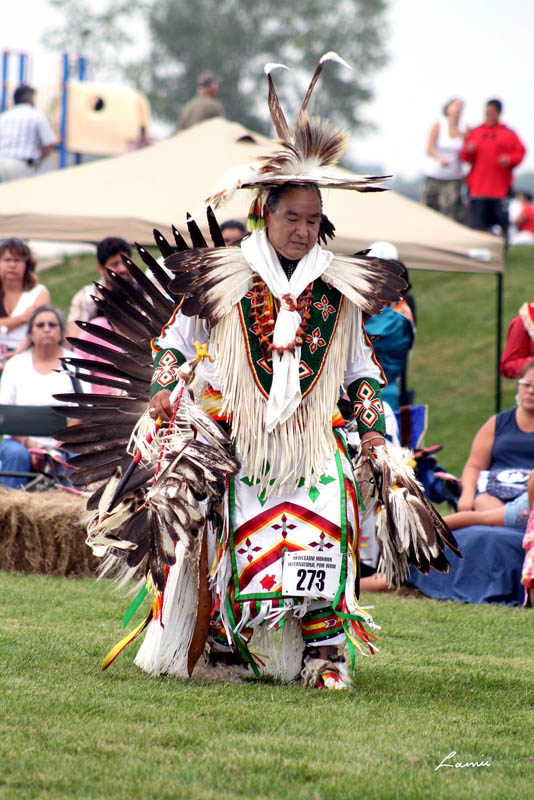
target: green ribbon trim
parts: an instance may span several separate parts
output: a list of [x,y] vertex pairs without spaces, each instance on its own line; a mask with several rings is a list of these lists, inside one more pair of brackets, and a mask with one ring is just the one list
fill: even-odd
[[347,544],[346,504],[344,477],[339,451],[336,448],[335,458],[338,477],[340,500],[340,527],[341,531],[340,542],[340,552],[343,557],[341,567],[340,580],[338,590],[332,604],[332,607],[337,616],[336,608],[340,601],[341,596],[344,592],[346,587],[346,582],[347,566],[346,562]]
[[355,668],[355,657],[356,659],[355,649],[354,645],[347,633],[345,626],[345,622],[343,626],[344,627],[345,639],[347,647],[349,652],[351,664],[351,669],[354,670]]
[[[349,464],[352,463],[348,450],[347,445],[345,438],[334,431],[334,437],[341,445],[345,454]],[[360,491],[358,482],[354,478],[353,481],[355,487],[359,505],[362,511],[366,510]]]
[[232,604],[229,596],[227,594],[226,601],[226,605],[228,616],[232,625],[232,631],[233,639],[238,648],[243,659],[251,668],[256,677],[260,677],[260,673],[249,650],[240,639],[239,635],[234,633],[236,626],[235,619],[233,613]]
[[124,628],[126,628],[128,624],[141,604],[144,599],[147,595],[148,591],[148,585],[146,581],[135,597],[125,613],[123,617],[122,623]]

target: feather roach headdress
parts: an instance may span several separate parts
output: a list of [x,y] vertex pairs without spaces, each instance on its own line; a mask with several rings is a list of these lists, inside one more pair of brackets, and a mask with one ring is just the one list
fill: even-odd
[[[235,168],[225,174],[206,203],[216,208],[230,199],[236,189],[247,189],[255,191],[255,196],[250,208],[247,227],[252,230],[263,227],[263,206],[270,189],[285,184],[314,184],[319,187],[357,190],[361,192],[383,191],[384,187],[378,185],[386,176],[362,176],[355,174],[336,174],[333,170],[348,146],[349,138],[346,132],[329,124],[328,120],[308,116],[307,110],[311,96],[326,62],[335,61],[349,68],[348,64],[335,52],[327,52],[320,60],[303,99],[293,131],[289,126],[280,104],[271,74],[277,68],[288,69],[284,64],[267,63],[264,69],[268,79],[269,89],[268,101],[271,118],[279,140],[279,148],[268,155],[257,158],[248,165]],[[323,233],[333,238],[333,228],[324,217]]]

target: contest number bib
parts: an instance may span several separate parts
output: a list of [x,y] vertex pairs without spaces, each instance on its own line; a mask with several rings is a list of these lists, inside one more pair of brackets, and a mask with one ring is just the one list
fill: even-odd
[[311,553],[307,552],[286,553],[284,558],[282,588],[282,594],[292,596],[306,596],[310,597],[332,599],[336,596],[339,584],[342,554]]

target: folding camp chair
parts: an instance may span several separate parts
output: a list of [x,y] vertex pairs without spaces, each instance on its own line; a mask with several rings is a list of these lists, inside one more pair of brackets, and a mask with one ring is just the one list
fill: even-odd
[[[22,436],[49,436],[67,425],[67,418],[52,410],[50,406],[28,406],[0,405],[0,435]],[[27,478],[29,482],[22,487],[26,491],[31,491],[47,489],[68,482],[61,470],[66,465],[63,459],[55,457],[43,450],[37,450],[44,455],[45,463],[44,470],[39,472],[24,472],[8,471],[0,469],[0,476]]]

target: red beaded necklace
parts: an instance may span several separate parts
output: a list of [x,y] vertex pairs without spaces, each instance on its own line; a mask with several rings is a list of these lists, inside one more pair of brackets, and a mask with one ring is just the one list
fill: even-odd
[[[294,354],[296,346],[301,346],[304,340],[304,333],[311,315],[310,308],[312,300],[312,282],[296,300],[290,295],[285,295],[282,299],[282,305],[289,310],[297,310],[301,316],[302,322],[296,332],[295,339],[293,343],[283,348],[275,348],[273,344],[272,339],[275,324],[274,313],[274,303],[277,302],[268,289],[265,283],[259,275],[255,275],[252,282],[251,293],[252,297],[250,317],[253,323],[252,329],[259,339],[260,346],[266,358],[270,358],[273,350],[276,349],[281,357],[286,350]],[[280,307],[277,303],[277,312]]]

